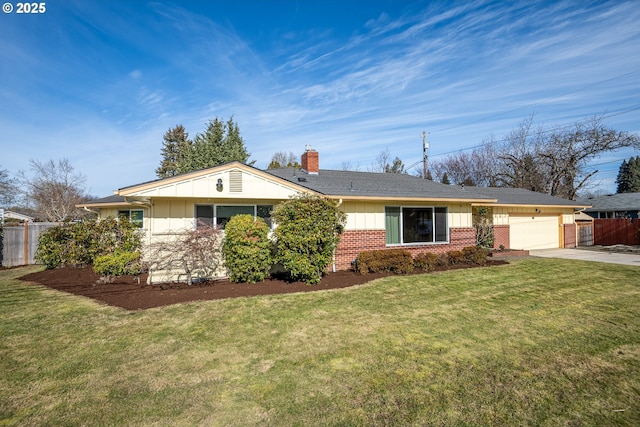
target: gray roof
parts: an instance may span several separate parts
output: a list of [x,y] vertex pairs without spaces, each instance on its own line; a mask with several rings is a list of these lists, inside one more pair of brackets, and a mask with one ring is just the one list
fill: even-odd
[[593,207],[584,210],[586,212],[611,211],[640,211],[640,192],[634,193],[624,193],[601,196],[585,199],[580,199]]
[[466,190],[474,193],[478,193],[498,200],[496,204],[515,205],[527,205],[550,206],[584,207],[590,205],[590,203],[582,203],[579,201],[574,201],[542,193],[534,192],[529,190],[516,188],[490,187],[466,187]]
[[[329,170],[320,170],[318,174],[309,174],[300,169],[291,168],[268,169],[266,173],[327,196],[340,197],[366,197],[382,199],[387,198],[467,200],[473,202],[490,204],[497,199],[499,204],[581,207],[588,206],[592,203],[581,203],[523,189],[502,188],[466,187],[454,185],[448,185],[406,174],[383,173]],[[123,196],[113,195],[99,199],[86,202],[80,206],[128,204]],[[159,179],[151,182],[163,181]]]
[[80,206],[84,206],[104,204],[121,204],[126,205],[127,203],[124,197],[115,195],[105,197],[91,200],[78,204]]
[[290,168],[269,169],[265,172],[273,175],[327,196],[349,197],[406,198],[440,199],[493,200],[492,196],[466,190],[462,187],[447,185],[405,174],[379,173],[350,171],[320,170],[318,174],[309,174],[299,169]]

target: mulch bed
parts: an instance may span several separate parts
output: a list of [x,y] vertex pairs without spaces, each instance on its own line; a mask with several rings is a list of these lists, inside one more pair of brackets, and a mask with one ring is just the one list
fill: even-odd
[[[391,273],[376,273],[361,275],[351,271],[342,271],[326,274],[318,285],[308,285],[303,282],[289,282],[273,278],[253,284],[233,283],[225,279],[197,283],[190,286],[183,283],[167,283],[150,285],[146,284],[146,275],[140,275],[140,285],[133,276],[121,276],[114,283],[105,284],[99,282],[99,276],[89,267],[78,268],[64,267],[25,275],[20,280],[37,283],[61,291],[90,298],[109,305],[131,310],[145,309],[192,301],[221,299],[241,297],[315,291],[345,288],[362,284],[378,278],[389,276]],[[505,261],[489,260],[487,265],[503,265]]]

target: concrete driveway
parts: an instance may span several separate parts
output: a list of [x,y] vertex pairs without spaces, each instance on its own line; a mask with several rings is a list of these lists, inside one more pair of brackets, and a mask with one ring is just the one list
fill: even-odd
[[616,253],[601,251],[578,249],[543,249],[541,250],[530,250],[529,253],[532,256],[550,258],[556,258],[571,259],[609,263],[631,265],[640,267],[640,255],[636,254]]

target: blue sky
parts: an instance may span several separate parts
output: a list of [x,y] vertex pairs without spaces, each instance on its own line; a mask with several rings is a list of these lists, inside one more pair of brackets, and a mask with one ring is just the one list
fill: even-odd
[[[46,13],[25,15],[14,12],[0,14],[0,168],[13,173],[29,169],[29,160],[69,159],[75,168],[87,177],[87,190],[95,196],[107,196],[115,189],[156,178],[164,132],[181,123],[191,135],[204,131],[208,119],[234,117],[256,166],[264,169],[277,150],[302,154],[307,143],[319,151],[321,168],[339,169],[346,163],[363,171],[371,167],[379,153],[386,149],[409,165],[422,160],[422,131],[429,132],[430,158],[473,147],[492,135],[501,138],[532,113],[540,126],[562,126],[596,115],[605,115],[605,123],[619,131],[640,132],[640,6],[637,1],[592,2],[588,1],[475,1],[423,2],[374,0],[366,1],[196,1],[46,0]],[[629,150],[605,155],[592,166],[601,170],[595,181],[602,191],[615,192],[614,182],[621,160],[640,153]]]

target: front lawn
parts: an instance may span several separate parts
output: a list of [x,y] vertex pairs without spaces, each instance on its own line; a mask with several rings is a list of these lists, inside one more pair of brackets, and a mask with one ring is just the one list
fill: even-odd
[[523,259],[506,266],[444,272],[419,276],[390,277],[357,287],[332,291],[197,302],[135,312],[97,304],[93,301],[14,280],[37,267],[0,270],[0,425],[276,425],[471,425],[609,425],[634,426],[640,422],[640,267],[546,259]]

